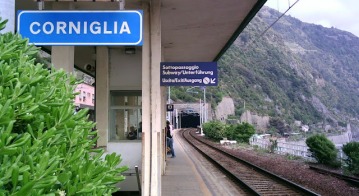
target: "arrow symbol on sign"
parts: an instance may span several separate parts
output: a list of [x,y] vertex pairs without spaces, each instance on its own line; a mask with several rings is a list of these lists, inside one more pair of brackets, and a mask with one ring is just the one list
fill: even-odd
[[215,83],[216,78],[211,78],[210,81],[211,84],[215,84],[216,82]]

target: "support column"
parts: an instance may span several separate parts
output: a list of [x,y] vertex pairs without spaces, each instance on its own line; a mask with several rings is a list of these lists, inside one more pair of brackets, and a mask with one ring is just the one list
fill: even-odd
[[[54,65],[56,69],[63,69],[67,72],[70,73],[74,73],[74,46],[52,46],[51,53],[51,61],[53,65]],[[54,3],[52,6],[53,10],[69,10],[73,9],[73,4],[72,2],[69,2],[65,3]]]
[[150,6],[151,4],[150,13],[150,25],[151,59],[151,115],[152,113],[151,120],[152,124],[151,125],[151,182],[151,188],[150,195],[155,196],[161,196],[161,154],[163,146],[161,146],[162,130],[163,119],[162,118],[163,113],[162,108],[162,100],[160,84],[160,75],[161,49],[161,0],[152,0]]
[[74,73],[74,46],[52,46],[51,57],[51,61],[53,65],[54,65],[56,69],[63,69],[67,72],[70,73]]
[[162,102],[161,106],[161,119],[163,119],[161,126],[161,129],[162,131],[160,143],[161,149],[160,154],[161,152],[161,175],[163,175],[165,174],[166,164],[166,159],[167,155],[165,145],[166,147],[166,134],[165,129],[166,123],[167,109],[166,104],[167,106],[167,87],[162,86],[161,89]]
[[142,172],[141,170],[142,178],[142,195],[146,196],[150,195],[151,171],[151,109],[151,85],[149,81],[151,80],[150,64],[151,62],[150,43],[150,16],[149,18],[150,9],[149,2],[143,0],[143,16],[144,14],[143,23],[143,35],[142,58]]
[[96,103],[95,101],[96,111],[96,118],[98,133],[99,138],[97,142],[97,146],[107,146],[108,139],[109,123],[109,52],[108,47],[101,46],[96,48],[96,88],[95,97]]
[[[166,124],[167,110],[167,99],[169,104],[170,96],[170,87],[161,86],[162,98],[162,115],[161,119],[163,119],[162,126],[162,134],[161,139],[162,137],[161,144],[161,154],[162,152],[161,161],[161,175],[164,175],[165,173],[166,168],[167,164],[166,162],[167,156],[167,151],[166,144],[167,146],[166,139],[166,135],[167,133],[165,131]],[[163,51],[165,50],[161,50],[161,60],[163,63],[164,59],[164,56]]]

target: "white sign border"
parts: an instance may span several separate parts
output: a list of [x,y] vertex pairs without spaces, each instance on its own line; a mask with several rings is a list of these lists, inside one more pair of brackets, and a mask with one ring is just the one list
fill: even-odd
[[78,43],[77,42],[73,43],[45,43],[29,42],[35,45],[48,46],[86,46],[90,45],[101,46],[122,46],[131,45],[135,46],[139,44],[142,40],[143,19],[143,18],[140,12],[136,10],[126,10],[112,11],[108,10],[102,11],[87,10],[73,11],[60,11],[56,10],[46,11],[23,10],[18,14],[17,19],[18,22],[17,27],[17,31],[20,31],[20,18],[23,13],[81,13],[79,12],[88,13],[107,13],[105,12],[112,13],[116,12],[121,13],[136,13],[139,15],[140,19],[140,34],[139,41],[131,43],[116,42],[110,42],[102,43],[104,42],[98,43],[94,42]]

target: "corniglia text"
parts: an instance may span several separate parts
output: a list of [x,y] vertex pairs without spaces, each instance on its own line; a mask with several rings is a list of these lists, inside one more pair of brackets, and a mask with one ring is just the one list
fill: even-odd
[[29,27],[32,34],[36,35],[42,32],[46,34],[122,34],[126,33],[127,34],[131,34],[131,31],[127,22],[127,21],[120,22],[120,24],[116,21],[111,22],[110,26],[107,21],[103,22],[94,21],[89,23],[86,21],[70,22],[66,22],[62,21],[52,22],[48,21],[43,23],[37,22],[36,21],[31,23]]

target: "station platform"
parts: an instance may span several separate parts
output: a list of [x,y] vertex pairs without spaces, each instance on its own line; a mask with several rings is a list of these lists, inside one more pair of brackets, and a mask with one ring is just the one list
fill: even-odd
[[167,155],[166,161],[167,165],[165,173],[162,177],[162,196],[185,196],[189,195],[193,196],[208,195],[212,195],[203,180],[195,165],[189,156],[186,150],[182,140],[181,141],[176,133],[174,139],[174,148],[176,157],[170,159],[171,155]]
[[174,148],[176,157],[170,159],[171,155],[167,155],[165,173],[162,177],[162,186],[161,190],[163,196],[201,196],[222,195],[235,196],[242,195],[237,189],[233,182],[229,179],[210,163],[181,137],[178,132],[178,130],[175,130],[174,139]]

